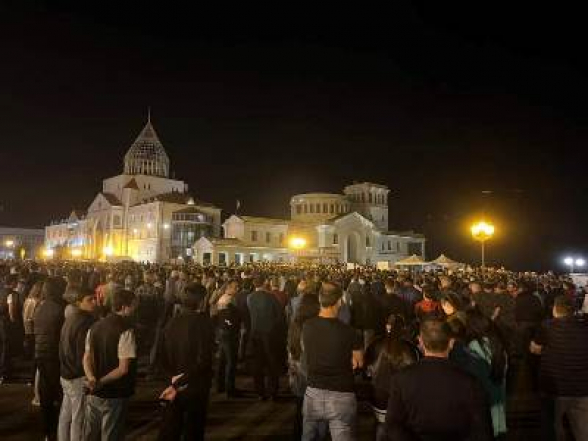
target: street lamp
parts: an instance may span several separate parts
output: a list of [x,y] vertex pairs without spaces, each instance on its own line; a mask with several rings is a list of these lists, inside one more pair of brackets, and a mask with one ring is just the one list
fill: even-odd
[[43,256],[47,259],[51,259],[54,255],[54,250],[49,248],[48,248],[43,251]]
[[13,240],[10,239],[5,241],[5,246],[9,248],[13,248],[15,244],[14,240]]
[[290,239],[290,246],[295,249],[298,250],[303,249],[306,245],[306,241],[304,238],[298,237],[294,237]]
[[471,232],[473,239],[479,241],[481,244],[481,260],[482,268],[486,267],[485,266],[485,242],[493,237],[495,231],[495,227],[490,223],[483,221],[481,221],[476,223],[471,226]]
[[575,268],[578,267],[583,267],[586,263],[585,259],[581,258],[574,259],[573,257],[566,257],[563,261],[565,265],[570,267],[570,273],[574,273]]
[[300,251],[304,248],[305,248],[307,243],[305,238],[300,237],[291,237],[289,241],[289,246],[296,251],[297,258],[300,259]]

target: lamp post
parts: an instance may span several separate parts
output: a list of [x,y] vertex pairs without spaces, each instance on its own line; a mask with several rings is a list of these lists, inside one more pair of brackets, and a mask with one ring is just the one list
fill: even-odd
[[570,274],[574,273],[575,268],[578,267],[583,267],[586,263],[585,259],[581,258],[574,259],[573,257],[567,257],[563,260],[565,265],[570,267]]
[[307,243],[305,238],[300,237],[294,237],[290,238],[289,243],[290,247],[296,251],[298,259],[300,258],[300,251],[304,248],[305,248]]
[[476,223],[471,226],[471,230],[472,238],[480,242],[481,244],[481,265],[483,269],[485,266],[485,242],[493,237],[495,231],[495,227],[490,223],[483,221],[481,221]]

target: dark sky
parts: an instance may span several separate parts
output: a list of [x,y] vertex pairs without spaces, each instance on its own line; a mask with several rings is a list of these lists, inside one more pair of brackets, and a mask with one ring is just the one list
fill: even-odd
[[499,4],[434,6],[397,1],[392,9],[317,10],[316,6],[241,11],[221,2],[220,12],[171,6],[174,2],[140,3],[125,10],[118,2],[36,2],[1,3],[0,14],[0,225],[39,226],[66,215],[74,208],[86,208],[100,188],[102,178],[121,173],[123,156],[145,122],[147,107],[151,105],[154,124],[169,154],[177,177],[186,180],[195,196],[215,203],[230,213],[239,198],[245,213],[285,217],[290,195],[312,191],[338,191],[353,180],[370,180],[391,187],[391,229],[414,229],[428,235],[429,257],[442,251],[459,260],[478,259],[478,247],[468,238],[467,221],[482,213],[497,223],[498,235],[487,247],[490,261],[521,269],[557,269],[563,252],[588,253],[588,187],[586,158],[588,89],[585,34],[579,10],[517,9]]

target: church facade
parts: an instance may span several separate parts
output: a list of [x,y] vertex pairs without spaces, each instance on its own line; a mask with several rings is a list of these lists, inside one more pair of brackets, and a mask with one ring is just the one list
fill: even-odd
[[383,263],[388,266],[413,254],[425,257],[425,236],[409,231],[388,231],[388,195],[390,190],[385,186],[368,182],[347,185],[341,194],[315,193],[295,195],[290,200],[290,219],[282,219],[236,215],[230,216],[223,224],[224,234],[222,238],[202,237],[194,244],[194,258],[200,264],[240,264],[248,262],[265,261],[283,262],[306,261],[325,263],[343,262],[364,265],[369,264],[374,265]]
[[221,210],[212,204],[199,201],[189,194],[186,182],[170,178],[170,160],[149,118],[146,124],[124,157],[124,166],[122,174],[104,180],[101,191],[84,212],[73,211],[68,218],[54,222],[45,228],[45,248],[52,253],[59,251],[60,257],[96,260],[123,260],[128,259],[147,262],[163,262],[172,259],[191,257],[193,243],[202,236],[215,237],[221,234]]

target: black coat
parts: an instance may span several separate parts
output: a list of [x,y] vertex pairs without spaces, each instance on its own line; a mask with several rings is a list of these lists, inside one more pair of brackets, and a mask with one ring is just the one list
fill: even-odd
[[483,389],[476,379],[463,371],[446,359],[428,357],[392,376],[386,422],[388,439],[399,441],[493,441],[493,432],[490,411]]
[[60,301],[51,299],[47,299],[40,304],[36,309],[34,314],[35,356],[38,359],[50,359],[59,360],[59,346],[61,329],[64,322],[64,304]]

